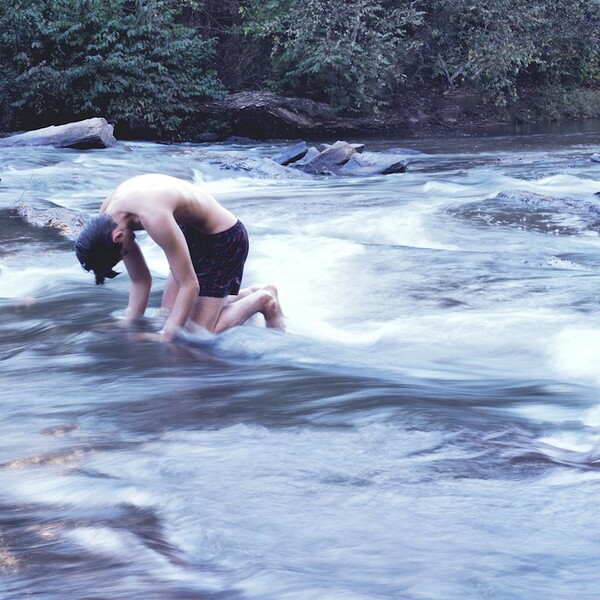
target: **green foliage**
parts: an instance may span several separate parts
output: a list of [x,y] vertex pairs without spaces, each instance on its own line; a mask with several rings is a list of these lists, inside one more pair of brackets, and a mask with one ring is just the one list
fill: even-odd
[[528,35],[531,28],[531,21],[523,16],[528,13],[528,0],[485,0],[475,3],[470,0],[434,0],[427,15],[426,27],[419,33],[423,40],[421,63],[423,71],[448,92],[464,86],[475,88],[487,99],[501,107],[517,97],[517,79],[536,59],[535,41]]
[[240,4],[244,32],[248,38],[270,40],[271,46],[270,86],[281,91],[327,101],[340,110],[373,112],[404,94],[425,94],[476,91],[490,104],[500,108],[507,107],[518,101],[522,90],[535,86],[597,86],[600,81],[600,2],[596,0],[419,0],[412,1],[397,0],[245,0]]
[[566,89],[562,86],[552,86],[533,90],[524,91],[525,101],[516,107],[512,120],[518,122],[576,120],[592,118],[600,116],[600,90],[581,88]]
[[267,38],[273,40],[276,44],[280,42],[285,32],[289,28],[291,17],[291,10],[295,3],[295,0],[247,0],[241,3],[239,10],[243,20],[242,30],[247,37]]
[[220,94],[219,84],[209,67],[213,51],[212,42],[202,40],[194,31],[176,22],[176,11],[162,0],[11,0],[0,0],[0,58],[3,68],[0,74],[0,88],[5,119],[9,114],[17,126],[43,125],[65,119],[102,115],[125,131],[154,136],[176,136],[191,113],[193,99]]
[[409,99],[473,92],[487,100],[488,108],[518,115],[519,103],[528,103],[531,114],[563,114],[570,97],[576,114],[593,113],[600,84],[600,0],[23,0],[0,0],[0,129],[25,128],[98,115],[105,116],[123,132],[150,137],[189,137],[193,135],[195,102],[221,96],[224,82],[230,91],[268,88],[329,103],[338,113],[372,115],[381,110],[404,106]]
[[423,81],[433,81],[446,91],[464,88],[476,89],[491,103],[503,107],[518,100],[520,90],[535,85],[597,85],[599,76],[598,57],[600,26],[600,3],[596,0],[482,0],[476,3],[471,0],[434,0],[422,3],[428,6],[424,27],[416,33],[422,43],[415,65],[415,71]]
[[409,1],[333,0],[274,0],[266,3],[253,2],[254,11],[247,9],[253,20],[246,25],[246,31],[252,35],[272,37],[273,43],[273,69],[277,88],[284,92],[307,96],[330,103],[338,110],[356,112],[374,111],[388,103],[393,92],[404,79],[402,64],[404,54],[413,47],[406,34],[407,29],[420,24],[421,13],[413,9]]
[[539,1],[531,8],[538,26],[532,34],[538,49],[539,58],[536,69],[531,72],[532,79],[543,85],[554,86],[577,86],[594,87],[600,83],[600,2],[596,0],[572,0],[568,2],[561,0],[547,0],[543,2]]

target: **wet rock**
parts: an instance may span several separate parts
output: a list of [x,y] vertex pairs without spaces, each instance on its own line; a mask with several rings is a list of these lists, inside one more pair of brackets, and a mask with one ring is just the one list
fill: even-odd
[[527,231],[534,231],[554,235],[578,235],[584,232],[596,232],[600,226],[600,202],[593,198],[585,197],[577,198],[548,196],[522,190],[509,190],[498,193],[495,197],[450,208],[448,212],[460,218],[465,218],[481,225],[490,225],[515,228]]
[[318,174],[334,173],[356,153],[356,149],[349,143],[342,141],[338,141],[333,144],[322,151],[316,156],[305,164],[303,168],[306,172]]
[[296,162],[301,159],[306,155],[308,151],[308,147],[305,141],[301,141],[294,145],[284,149],[279,155],[274,158],[276,162],[284,166],[286,166],[292,163]]
[[291,164],[290,166],[303,168],[302,167],[310,162],[320,154],[319,150],[315,147],[310,147],[306,153],[303,158]]
[[224,141],[227,143],[232,144],[245,145],[256,144],[256,140],[254,140],[250,138],[242,136],[230,136]]
[[84,149],[113,147],[117,143],[113,133],[113,127],[103,118],[98,117],[57,126],[52,126],[9,136],[0,140],[0,147],[33,146],[41,146],[64,147]]
[[248,177],[258,179],[268,179],[297,178],[299,173],[279,164],[274,159],[249,156],[242,152],[235,151],[223,152],[193,148],[183,150],[183,154],[187,155],[191,158],[200,162],[205,163],[222,171],[229,171],[242,174]]
[[21,218],[29,224],[38,227],[48,227],[56,230],[62,235],[70,239],[75,239],[87,221],[87,217],[84,213],[59,206],[49,201],[37,201],[38,206],[31,206],[30,204],[22,203],[17,207],[17,212]]
[[420,154],[419,151],[404,150],[399,148],[384,152],[365,152],[365,144],[359,143],[350,143],[343,141],[338,141],[334,144],[321,144],[316,147],[308,147],[306,142],[302,141],[282,151],[275,159],[280,164],[299,168],[308,173],[317,174],[359,176],[367,176],[381,174],[401,173],[406,171],[408,163],[407,154]]
[[360,154],[354,154],[339,170],[339,175],[358,176],[367,176],[380,174],[405,173],[408,164],[408,160],[393,154],[369,152],[364,152]]

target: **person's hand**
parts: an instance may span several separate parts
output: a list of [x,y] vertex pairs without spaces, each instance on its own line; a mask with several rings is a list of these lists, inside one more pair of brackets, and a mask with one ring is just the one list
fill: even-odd
[[167,342],[172,342],[175,337],[174,335],[170,334],[163,329],[158,332],[141,332],[136,335],[136,339],[144,340],[148,341]]

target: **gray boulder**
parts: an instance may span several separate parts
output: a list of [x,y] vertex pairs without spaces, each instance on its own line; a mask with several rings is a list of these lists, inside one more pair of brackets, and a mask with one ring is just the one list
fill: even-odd
[[338,141],[333,144],[322,151],[314,158],[306,163],[303,168],[306,172],[318,174],[334,173],[356,153],[356,149],[349,143],[342,141]]
[[291,164],[290,166],[302,168],[303,167],[310,162],[320,154],[319,150],[315,147],[310,147],[306,153],[303,158]]
[[288,164],[291,166],[296,167],[308,173],[317,174],[325,174],[345,176],[367,176],[381,174],[401,173],[406,171],[409,159],[392,152],[364,152],[365,145],[357,143],[352,144],[342,141],[337,141],[334,145],[322,144],[317,147],[310,147],[301,159]]
[[296,162],[304,157],[308,150],[307,143],[303,141],[284,149],[279,155],[274,158],[276,162],[284,166],[286,166],[292,163]]
[[381,174],[401,173],[405,172],[409,161],[394,154],[371,152],[364,152],[359,154],[354,154],[339,170],[339,175],[356,176],[367,176]]

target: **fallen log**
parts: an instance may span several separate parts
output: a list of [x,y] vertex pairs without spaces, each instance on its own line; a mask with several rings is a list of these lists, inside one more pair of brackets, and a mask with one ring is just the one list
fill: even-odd
[[75,122],[56,126],[52,126],[13,135],[0,139],[0,147],[39,146],[50,146],[60,148],[71,148],[86,149],[111,147],[117,144],[113,134],[113,127],[103,118],[97,117]]

